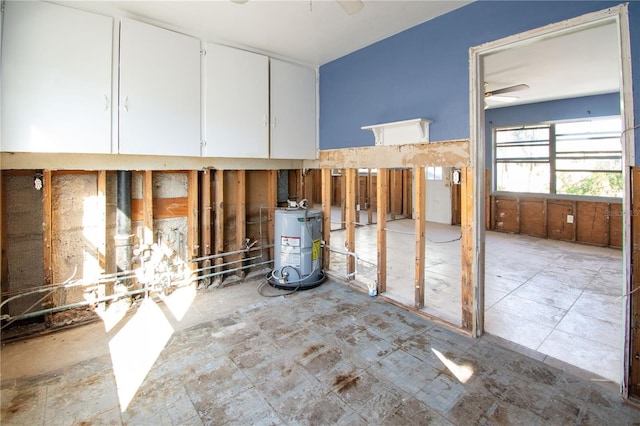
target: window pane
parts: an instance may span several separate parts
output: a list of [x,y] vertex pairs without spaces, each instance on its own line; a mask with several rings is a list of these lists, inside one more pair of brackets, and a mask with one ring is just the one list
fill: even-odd
[[441,180],[443,179],[442,172],[442,167],[435,167],[434,170],[434,180]]
[[512,129],[498,130],[496,133],[496,141],[498,144],[508,142],[532,141],[537,140],[548,141],[549,137],[549,130],[548,126],[539,127],[518,129]]
[[618,172],[556,172],[556,192],[560,194],[585,195],[594,196],[619,197],[623,197],[622,184],[622,174]]
[[594,151],[621,151],[621,142],[619,138],[587,139],[582,138],[576,139],[558,138],[556,145],[556,152],[560,153],[563,152]]
[[557,134],[562,135],[566,134],[587,133],[607,133],[619,136],[622,131],[622,126],[620,117],[612,117],[612,118],[562,123],[558,123],[555,125]]
[[497,147],[496,152],[496,158],[499,162],[502,159],[519,159],[536,158],[548,160],[549,156],[549,148],[547,144],[546,146],[519,146]]
[[602,158],[585,156],[581,159],[574,158],[570,159],[567,159],[559,157],[556,161],[556,168],[559,170],[579,170],[596,171],[598,170],[615,171],[621,170],[621,158]]
[[496,165],[496,191],[544,193],[549,193],[550,177],[550,168],[548,163],[500,163]]

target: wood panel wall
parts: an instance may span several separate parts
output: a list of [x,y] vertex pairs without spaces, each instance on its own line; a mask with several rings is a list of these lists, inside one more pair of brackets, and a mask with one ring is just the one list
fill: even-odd
[[[500,195],[491,195],[490,200],[490,229],[499,231],[530,235],[545,238],[618,248],[622,247],[622,203],[614,203],[591,201],[580,201],[554,198],[534,197],[524,197]],[[572,223],[569,217],[573,217]]]

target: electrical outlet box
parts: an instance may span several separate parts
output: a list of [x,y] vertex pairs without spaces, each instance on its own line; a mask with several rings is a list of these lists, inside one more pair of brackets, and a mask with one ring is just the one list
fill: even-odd
[[572,215],[567,215],[567,223],[571,224],[574,223],[574,216]]

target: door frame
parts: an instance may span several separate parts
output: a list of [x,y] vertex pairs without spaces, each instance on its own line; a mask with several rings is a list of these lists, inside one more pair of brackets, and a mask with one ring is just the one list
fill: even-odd
[[[470,48],[470,142],[471,162],[473,169],[473,257],[472,273],[474,286],[472,333],[479,337],[484,331],[484,278],[485,256],[485,161],[486,157],[483,70],[482,57],[486,55],[552,36],[560,35],[607,22],[615,22],[618,30],[620,75],[621,115],[625,131],[621,136],[623,143],[623,264],[623,288],[626,295],[632,290],[631,271],[632,242],[631,237],[631,198],[630,175],[631,167],[635,165],[635,146],[631,68],[631,54],[628,9],[628,4],[622,4],[615,7],[587,14],[561,22],[534,29]],[[626,297],[623,304],[624,341],[622,358],[621,393],[624,399],[628,398],[628,383],[630,368],[630,298]]]

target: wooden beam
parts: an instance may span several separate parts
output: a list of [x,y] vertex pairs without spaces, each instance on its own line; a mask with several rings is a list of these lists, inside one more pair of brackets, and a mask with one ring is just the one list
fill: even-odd
[[[156,198],[151,201],[152,207],[150,208],[145,207],[145,199],[132,199],[132,220],[145,222],[150,220],[151,225],[149,225],[151,241],[153,242],[153,220],[144,217],[148,213],[155,219],[167,219],[179,217],[186,217],[189,213],[189,201],[188,197],[177,197],[175,198]],[[145,235],[145,242],[147,237]]]
[[424,167],[418,167],[414,169],[415,183],[414,181],[415,193],[415,253],[414,306],[417,310],[424,307],[424,303],[425,291],[424,287],[425,283],[425,244],[426,222],[426,179]]
[[402,170],[403,192],[403,204],[402,208],[404,217],[412,218],[412,172],[410,169]]
[[367,194],[366,201],[368,205],[367,213],[368,213],[368,223],[369,225],[373,223],[373,208],[374,210],[373,203],[373,184],[372,169],[369,168],[367,175]]
[[324,168],[411,168],[421,166],[461,167],[470,165],[470,152],[468,139],[443,142],[400,145],[349,148],[330,150],[320,150],[319,155],[319,167]]
[[484,195],[485,199],[485,229],[490,229],[491,211],[490,191],[491,179],[491,172],[489,169],[485,169],[485,191]]
[[323,219],[322,238],[326,247],[323,251],[322,267],[324,270],[328,270],[330,266],[330,252],[328,248],[330,245],[331,223],[332,178],[330,169],[321,169],[321,176],[322,184],[321,188],[322,208]]
[[[235,232],[236,249],[239,250],[246,247],[245,241],[246,233],[246,170],[236,170],[236,187]],[[239,267],[243,265],[242,259],[245,257],[242,253],[236,256],[240,263],[235,266]],[[244,270],[240,270],[235,273],[239,278],[244,278],[246,274]]]
[[[355,222],[356,200],[357,169],[349,168],[351,169],[346,169],[345,177],[346,181],[346,239],[345,243],[347,251],[351,252],[355,252]],[[347,274],[352,274],[355,270],[355,259],[351,256],[347,256]]]
[[[43,216],[42,220],[43,232],[43,260],[44,278],[43,285],[47,286],[53,284],[53,269],[52,265],[53,255],[52,226],[52,200],[53,196],[52,173],[50,170],[43,170],[43,186],[42,190]],[[50,296],[42,304],[43,308],[52,306],[52,297]]]
[[376,209],[377,221],[377,249],[378,253],[377,260],[377,288],[378,294],[386,292],[387,264],[387,235],[386,231],[387,221],[388,199],[388,174],[386,169],[382,168],[377,170],[377,180],[376,184],[377,190],[377,205]]
[[[630,288],[626,290],[630,296],[627,302],[623,304],[625,309],[630,309],[629,315],[628,328],[625,332],[625,338],[630,346],[628,357],[631,361],[629,375],[629,395],[640,399],[640,362],[636,362],[640,357],[640,327],[638,327],[640,320],[640,272],[640,229],[640,215],[636,214],[631,214],[631,230],[632,264],[630,282]],[[637,212],[640,208],[640,167],[632,167],[631,192],[632,197],[631,205],[631,212]]]
[[304,197],[304,178],[302,173],[302,169],[297,169],[295,174],[296,178],[296,201],[301,201]]
[[[143,226],[143,241],[145,244],[152,245],[154,241],[154,233],[153,221],[154,217],[153,192],[153,172],[150,170],[145,170],[143,177],[143,204],[142,208]],[[133,218],[133,211],[132,216]]]
[[98,210],[97,227],[102,230],[98,243],[98,255],[99,267],[104,274],[106,271],[106,240],[107,236],[106,229],[107,231],[106,214],[106,206],[107,202],[106,199],[107,183],[106,181],[107,171],[97,171],[97,188],[98,204],[97,206]]
[[[215,242],[214,246],[215,254],[220,254],[224,252],[224,170],[215,170],[215,186],[214,190],[215,206],[214,234]],[[222,283],[223,277],[222,275],[217,275],[215,281],[218,286]],[[221,256],[215,260],[215,265],[220,265],[225,261]],[[219,268],[214,270],[215,273],[220,270]]]
[[[3,294],[9,291],[9,271],[6,247],[7,247],[7,219],[6,215],[7,197],[6,179],[3,171],[0,174],[0,289]],[[5,305],[0,313],[3,314],[8,313],[8,305]]]
[[340,229],[345,229],[346,227],[347,216],[346,213],[346,185],[347,187],[346,180],[346,170],[342,170],[340,178],[341,182],[340,188],[341,192],[341,218]]
[[[275,209],[277,206],[277,186],[278,170],[268,170],[268,181],[267,186],[268,196],[267,223],[266,229],[267,231],[267,240],[259,242],[262,245],[270,245],[275,244],[274,237],[275,229],[274,231]],[[269,259],[274,261],[274,249],[272,246],[269,250]]]
[[202,256],[207,256],[212,253],[211,234],[211,215],[212,211],[211,198],[211,174],[209,169],[204,169],[201,176],[201,186],[200,190],[202,207],[200,228],[201,238],[201,252]]
[[472,331],[473,323],[473,218],[473,168],[464,166],[461,170],[461,228],[462,239],[461,237],[461,267],[462,281],[461,296],[462,320],[461,327],[466,330]]
[[199,214],[198,203],[199,199],[198,170],[190,170],[187,177],[188,183],[188,198],[187,233],[187,248],[184,261],[188,263],[189,267],[193,272],[199,266],[194,262],[188,261],[199,256],[199,223],[198,218]]

